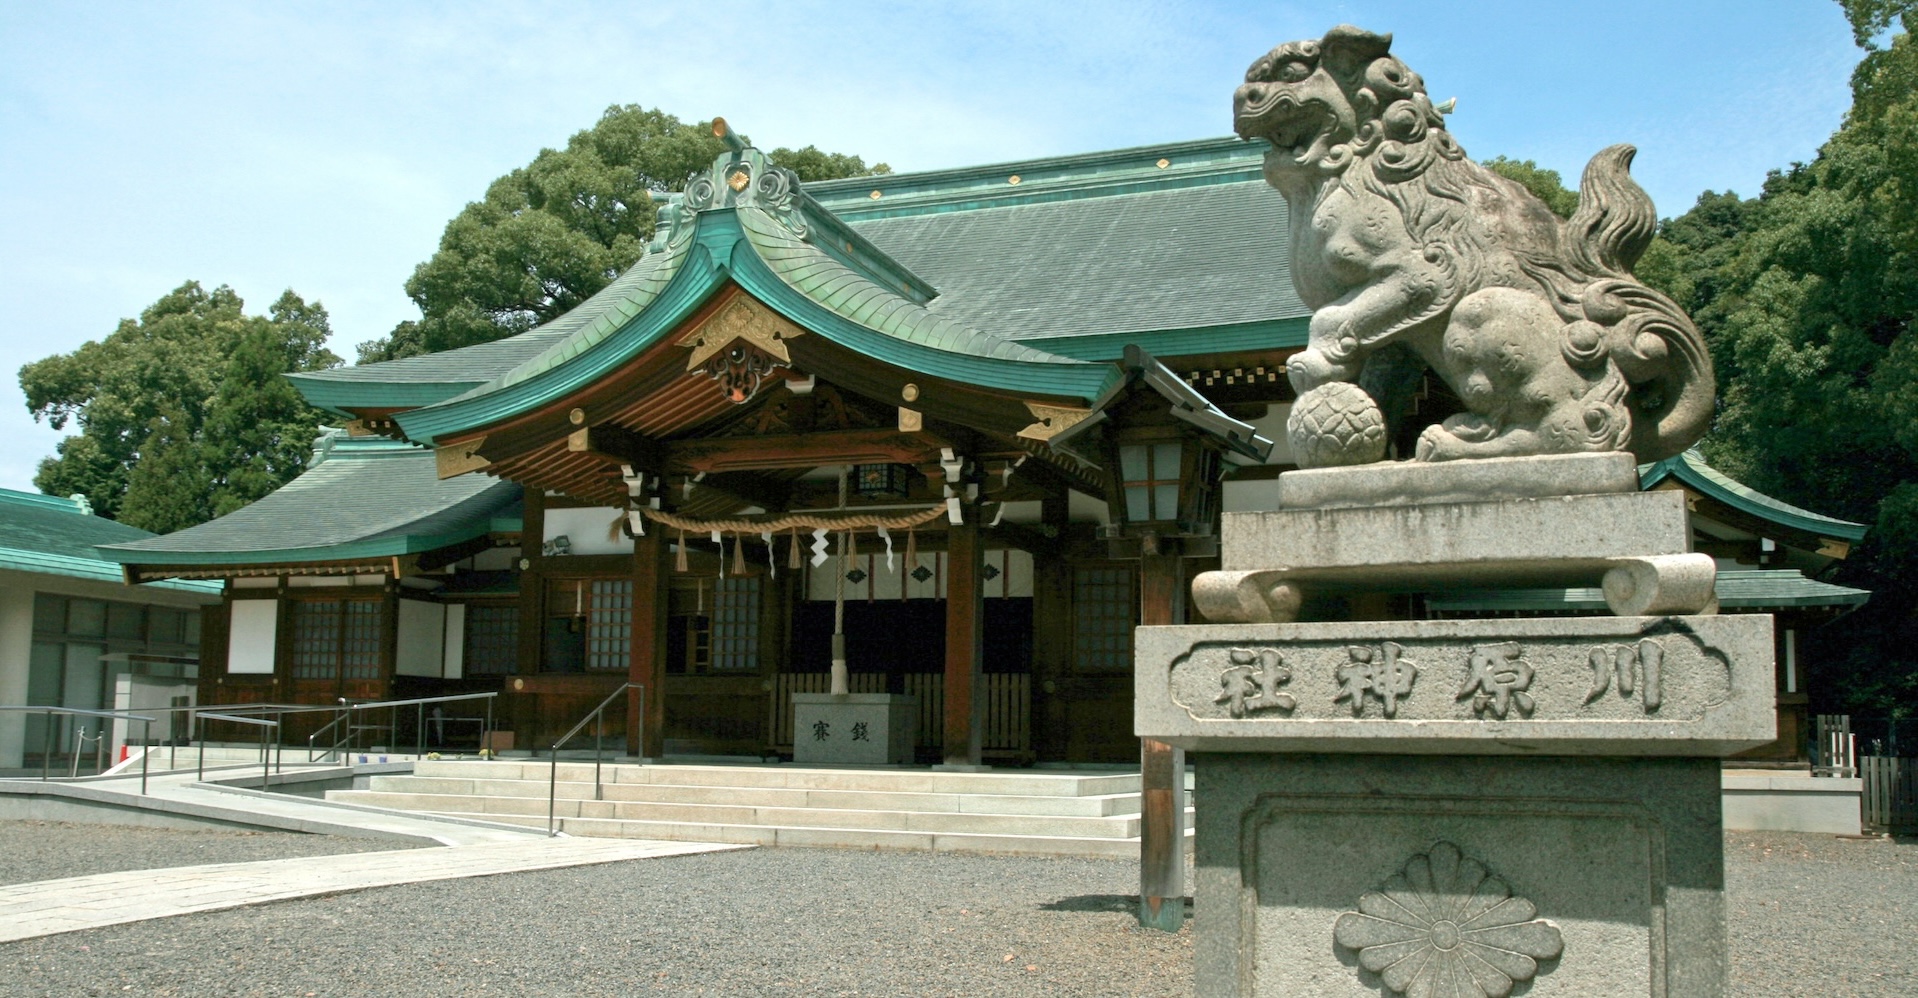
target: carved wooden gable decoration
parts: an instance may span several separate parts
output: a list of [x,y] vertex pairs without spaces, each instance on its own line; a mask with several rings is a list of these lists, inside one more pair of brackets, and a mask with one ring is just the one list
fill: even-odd
[[728,401],[741,405],[754,397],[774,370],[791,367],[791,357],[785,342],[805,334],[805,330],[746,295],[737,295],[705,320],[679,338],[678,345],[691,349],[685,370],[713,378]]

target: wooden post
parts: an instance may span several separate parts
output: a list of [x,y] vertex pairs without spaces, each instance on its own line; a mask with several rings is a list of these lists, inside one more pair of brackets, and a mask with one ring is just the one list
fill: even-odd
[[643,698],[638,690],[629,691],[626,732],[627,754],[656,759],[663,755],[664,711],[670,571],[665,531],[657,523],[645,535],[634,538],[633,584],[629,649],[629,681],[644,686]]
[[[1185,760],[1183,750],[1155,739],[1141,739],[1142,808],[1141,845],[1141,903],[1138,915],[1142,926],[1177,932],[1184,922],[1184,877]],[[1141,560],[1141,625],[1167,625],[1184,622],[1184,583],[1182,558],[1176,554],[1145,554]]]
[[[1069,752],[1067,703],[1069,695],[1060,690],[1071,683],[1072,637],[1072,568],[1061,552],[1048,555],[1035,553],[1033,560],[1033,636],[1031,736],[1035,753],[1041,761],[1066,761]],[[1042,524],[1054,530],[1061,543],[1069,526],[1067,495],[1061,492],[1046,497],[1042,503]]]
[[[542,670],[545,584],[542,553],[545,503],[544,489],[534,486],[524,486],[523,496],[518,605],[519,614],[515,670],[517,676],[533,676]],[[511,718],[516,748],[540,751],[539,739],[559,732],[543,730],[537,709],[538,695],[513,691],[509,681],[507,715]]]
[[983,545],[977,520],[977,507],[966,506],[964,524],[953,525],[948,529],[946,651],[944,682],[944,759],[947,766],[977,767],[982,763],[982,721],[979,710],[983,696]]

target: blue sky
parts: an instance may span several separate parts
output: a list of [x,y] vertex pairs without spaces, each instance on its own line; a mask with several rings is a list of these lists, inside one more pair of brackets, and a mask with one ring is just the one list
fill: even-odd
[[35,467],[60,437],[28,415],[14,374],[23,363],[100,338],[185,279],[234,286],[258,312],[288,286],[330,309],[339,355],[416,314],[401,285],[434,249],[444,224],[497,177],[586,127],[615,102],[656,106],[690,121],[721,114],[764,147],[818,144],[906,172],[1227,134],[1231,92],[1251,60],[1273,45],[1347,22],[1396,35],[1394,50],[1424,77],[1435,99],[1460,99],[1449,127],[1472,156],[1535,159],[1573,182],[1593,151],[1620,140],[1640,146],[1635,173],[1666,216],[1682,213],[1703,189],[1755,193],[1767,170],[1812,158],[1848,107],[1848,74],[1859,56],[1836,2],[1784,0],[1259,3],[810,3],[304,3],[45,4],[0,0],[0,393],[0,487],[28,489]]

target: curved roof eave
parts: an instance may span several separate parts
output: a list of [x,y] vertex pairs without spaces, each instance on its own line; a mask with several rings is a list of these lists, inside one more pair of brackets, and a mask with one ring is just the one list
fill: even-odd
[[[704,210],[694,218],[694,231],[677,253],[670,279],[642,304],[609,309],[596,321],[495,381],[443,402],[398,414],[395,418],[410,440],[426,443],[489,426],[588,387],[675,330],[730,279],[796,323],[848,349],[923,374],[1010,393],[1092,401],[1121,375],[1113,366],[1060,357],[931,318],[917,324],[894,323],[955,346],[990,346],[999,356],[961,352],[876,329],[832,306],[866,316],[831,297],[831,292],[866,279],[842,267],[850,277],[836,288],[798,286],[781,272],[784,261],[766,259],[767,250],[793,249],[762,233],[756,239],[738,217],[757,208]],[[887,317],[924,309],[901,296]],[[825,254],[814,251],[817,269],[835,266]]]
[[1868,525],[1827,516],[1797,507],[1739,483],[1711,466],[1693,449],[1643,467],[1640,472],[1642,489],[1649,489],[1667,477],[1673,477],[1704,494],[1746,514],[1803,532],[1856,543],[1862,541],[1870,529]]

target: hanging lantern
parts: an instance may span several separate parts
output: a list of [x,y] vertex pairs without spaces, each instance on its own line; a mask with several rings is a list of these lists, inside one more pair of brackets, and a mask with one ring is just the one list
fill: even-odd
[[1219,451],[1186,433],[1174,438],[1123,440],[1117,447],[1124,522],[1136,525],[1158,524],[1177,525],[1180,532],[1207,533],[1217,511],[1219,478],[1222,470]]
[[865,498],[904,498],[908,496],[910,479],[913,469],[909,465],[890,463],[877,464],[863,464],[854,466],[852,479],[854,492]]

